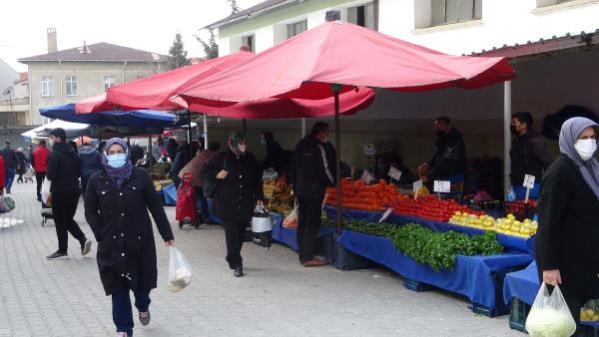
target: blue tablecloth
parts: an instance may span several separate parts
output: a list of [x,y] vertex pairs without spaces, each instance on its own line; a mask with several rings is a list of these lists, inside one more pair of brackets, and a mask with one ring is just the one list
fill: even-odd
[[[469,235],[479,235],[485,232],[479,229],[454,225],[443,222],[430,221],[416,217],[410,217],[392,214],[384,222],[401,225],[408,223],[416,223],[430,228],[436,231],[444,232],[451,230],[458,232],[465,233]],[[509,250],[515,250],[530,253],[534,252],[534,237],[526,239],[502,234],[498,234],[497,239],[503,246]],[[343,209],[343,217],[350,218],[374,222],[378,222],[381,218],[384,212],[370,212],[364,211]],[[337,212],[335,208],[328,206],[324,209],[330,218],[336,218]]]
[[512,298],[514,297],[527,304],[532,305],[540,287],[539,278],[536,262],[534,261],[525,269],[507,274],[504,281],[503,294],[504,300],[507,306],[510,303]]
[[174,206],[176,206],[177,202],[177,189],[174,183],[163,187],[162,192],[164,196],[164,199],[165,205]]
[[475,304],[480,305],[492,310],[503,304],[501,299],[497,300],[494,273],[525,266],[531,262],[533,258],[530,254],[522,253],[507,253],[495,256],[458,256],[454,270],[437,272],[425,265],[419,264],[409,257],[397,251],[390,239],[345,230],[339,239],[340,244],[352,252],[365,257],[385,266],[408,279],[427,284],[466,296]]

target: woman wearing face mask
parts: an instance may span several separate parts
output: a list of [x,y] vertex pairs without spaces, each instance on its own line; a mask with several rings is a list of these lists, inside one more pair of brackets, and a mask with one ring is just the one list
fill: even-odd
[[580,322],[580,309],[588,299],[599,298],[599,254],[596,249],[599,245],[599,162],[596,157],[598,124],[588,119],[580,117],[568,119],[562,126],[559,141],[561,156],[550,165],[543,179],[538,209],[539,227],[536,239],[536,258],[541,281],[551,285],[559,285],[578,327]]
[[103,286],[107,295],[112,295],[113,311],[113,320],[117,329],[117,336],[123,337],[132,336],[134,324],[129,294],[131,289],[135,296],[135,305],[139,312],[139,320],[142,325],[147,325],[150,321],[149,305],[150,301],[149,293],[157,284],[157,272],[156,251],[152,225],[148,212],[149,208],[160,234],[167,246],[174,246],[174,237],[163,207],[150,178],[145,170],[133,167],[129,157],[129,150],[126,142],[119,138],[113,138],[106,142],[103,155],[103,170],[96,173],[90,178],[85,196],[85,216],[98,242],[97,261]]
[[246,229],[249,225],[256,205],[262,203],[262,173],[254,156],[246,151],[247,146],[245,136],[240,132],[236,132],[229,137],[228,141],[229,149],[218,153],[202,167],[202,174],[205,178],[218,181],[214,196],[213,212],[222,220],[225,232],[227,251],[226,260],[237,278],[244,276],[242,258],[240,254],[245,235]]

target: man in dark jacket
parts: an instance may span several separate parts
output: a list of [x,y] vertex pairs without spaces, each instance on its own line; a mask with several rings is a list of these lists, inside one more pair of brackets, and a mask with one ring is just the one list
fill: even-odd
[[215,154],[203,167],[201,172],[205,179],[218,182],[214,195],[214,203],[213,208],[215,215],[222,220],[225,232],[227,251],[226,259],[235,276],[240,277],[244,276],[241,253],[246,229],[250,224],[256,204],[262,204],[263,197],[262,186],[262,174],[258,163],[253,155],[246,151],[247,146],[245,136],[239,131],[230,136],[228,141],[229,149]]
[[10,147],[11,143],[8,139],[5,142],[5,147],[1,153],[4,159],[5,163],[5,186],[7,194],[11,194],[11,188],[14,181],[18,159],[15,151]]
[[511,183],[517,199],[521,200],[525,198],[526,190],[523,186],[524,178],[526,174],[535,176],[535,186],[531,191],[529,197],[536,199],[540,191],[540,183],[544,170],[552,163],[552,158],[546,148],[541,136],[532,130],[533,119],[531,114],[527,112],[519,112],[512,116],[511,130],[514,137],[510,151],[511,167]]
[[437,180],[451,181],[453,183],[461,183],[464,181],[465,163],[465,144],[461,133],[451,125],[451,120],[447,117],[443,116],[435,119],[435,128],[438,139],[435,144],[435,151],[432,158],[418,167],[418,173],[425,184]]
[[264,132],[261,136],[260,142],[266,149],[266,156],[262,164],[262,169],[264,170],[269,168],[273,168],[277,172],[279,176],[282,176],[289,171],[290,160],[291,158],[286,154],[291,152],[284,151],[280,144],[275,141],[274,136],[272,132]]
[[335,164],[336,152],[334,148],[327,140],[331,129],[327,123],[317,122],[313,127],[310,134],[300,141],[297,145],[294,152],[294,163],[293,188],[298,200],[299,215],[297,233],[299,252],[299,260],[305,267],[320,266],[327,264],[314,256],[316,241],[321,224],[321,217],[322,205],[327,187],[335,185]]
[[80,242],[82,255],[88,254],[91,249],[92,242],[88,240],[74,219],[78,204],[80,192],[79,188],[80,164],[77,154],[71,145],[66,142],[66,132],[61,128],[56,128],[50,134],[50,138],[53,143],[53,150],[48,160],[47,177],[51,182],[52,208],[58,240],[58,250],[46,258],[51,259],[55,259],[67,257],[68,239],[68,231]]
[[44,178],[45,180],[47,170],[48,160],[50,153],[46,146],[46,140],[41,140],[38,146],[32,153],[32,165],[34,169],[36,175],[37,189],[37,200],[41,202],[41,189]]
[[81,178],[82,192],[85,193],[89,179],[93,174],[103,169],[100,151],[99,153],[88,140],[78,151],[78,156],[80,161],[81,171]]
[[178,176],[179,173],[192,158],[192,150],[190,145],[186,142],[179,146],[179,147],[169,173],[171,178],[175,183],[177,187],[180,185],[180,180]]

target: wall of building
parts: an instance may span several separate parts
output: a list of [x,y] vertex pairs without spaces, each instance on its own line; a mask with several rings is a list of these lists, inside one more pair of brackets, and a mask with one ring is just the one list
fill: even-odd
[[[29,64],[29,76],[31,87],[31,104],[30,111],[27,121],[27,125],[37,125],[42,124],[43,120],[39,114],[37,109],[49,106],[70,103],[105,92],[104,91],[104,76],[114,76],[117,84],[145,77],[166,70],[166,65],[162,64],[138,63],[99,63],[67,62],[60,65],[57,63],[41,62]],[[42,77],[51,75],[54,79],[54,96],[50,97],[42,97]],[[66,85],[65,81],[67,76],[77,76],[77,96],[66,96]]]

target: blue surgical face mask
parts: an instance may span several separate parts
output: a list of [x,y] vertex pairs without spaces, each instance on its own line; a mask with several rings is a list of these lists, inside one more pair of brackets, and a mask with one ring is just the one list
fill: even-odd
[[107,161],[109,166],[115,168],[119,168],[123,167],[126,163],[127,159],[127,157],[125,153],[117,153],[115,154],[107,155]]

